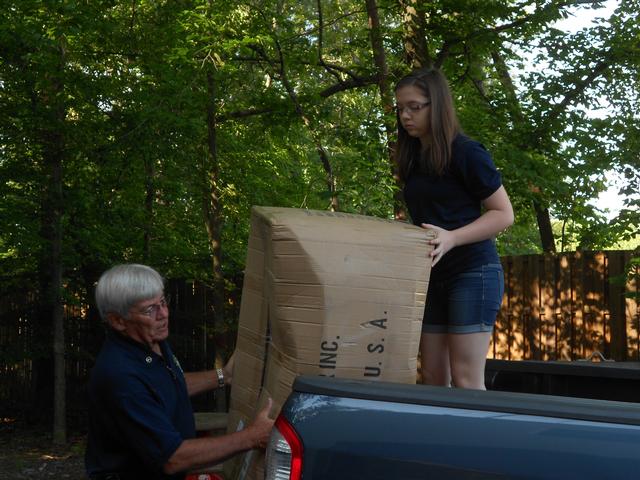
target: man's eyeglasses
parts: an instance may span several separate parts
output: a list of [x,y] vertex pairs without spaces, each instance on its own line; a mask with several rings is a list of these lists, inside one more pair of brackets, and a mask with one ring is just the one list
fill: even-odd
[[426,102],[414,102],[410,103],[403,107],[399,106],[395,106],[395,110],[398,115],[402,115],[405,110],[407,110],[409,114],[413,114],[418,112],[432,103],[428,101]]
[[159,303],[149,305],[142,309],[134,312],[147,317],[155,318],[160,308],[168,308],[168,301],[166,297],[163,297]]

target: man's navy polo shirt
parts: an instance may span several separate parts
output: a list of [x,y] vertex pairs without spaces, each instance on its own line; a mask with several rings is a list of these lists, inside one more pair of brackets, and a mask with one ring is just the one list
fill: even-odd
[[184,478],[183,474],[169,476],[162,473],[162,467],[179,447],[183,440],[195,437],[195,421],[183,374],[167,342],[161,342],[162,356],[156,354],[146,346],[110,330],[92,371],[89,386],[89,429],[85,461],[88,474],[119,473],[127,478],[154,479]]

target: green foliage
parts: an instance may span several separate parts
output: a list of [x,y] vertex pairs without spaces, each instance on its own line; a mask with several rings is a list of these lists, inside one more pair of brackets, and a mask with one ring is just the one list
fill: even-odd
[[[43,126],[52,126],[56,105],[64,109],[64,122],[56,127],[64,143],[63,265],[66,279],[88,290],[101,270],[121,260],[154,264],[166,275],[212,281],[212,243],[205,227],[205,203],[216,194],[221,214],[221,254],[225,278],[238,279],[243,268],[251,205],[327,209],[333,199],[341,211],[391,218],[396,187],[391,175],[386,125],[395,121],[382,106],[364,2],[345,1],[299,2],[266,1],[244,4],[225,0],[158,2],[44,2],[32,0],[6,4],[0,26],[0,271],[4,288],[15,288],[16,276],[37,274],[44,247],[42,185],[46,185]],[[566,7],[582,3],[550,4],[468,0],[452,2],[418,2],[428,55],[449,75],[463,128],[491,151],[516,210],[517,224],[497,239],[501,254],[539,253],[540,243],[533,203],[548,207],[557,225],[557,248],[609,248],[637,238],[640,223],[637,197],[640,132],[638,126],[638,1],[621,2],[607,27],[601,22],[572,34],[553,29],[553,22],[567,15]],[[400,1],[378,0],[390,91],[394,81],[407,71],[405,44],[407,33]],[[611,221],[591,203],[605,188],[610,170],[623,174],[627,208]],[[46,98],[47,87],[56,77],[62,83],[60,98]],[[215,115],[214,148],[208,124],[207,109]],[[528,54],[536,55],[537,70],[526,69]],[[514,87],[510,89],[499,62],[503,61]]]

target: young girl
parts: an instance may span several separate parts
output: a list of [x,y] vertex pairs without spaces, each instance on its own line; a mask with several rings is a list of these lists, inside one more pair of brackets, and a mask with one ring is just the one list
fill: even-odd
[[438,236],[429,242],[435,247],[431,253],[432,267],[424,315],[420,348],[423,383],[484,390],[484,368],[491,335],[504,293],[504,276],[494,241],[495,236],[513,223],[514,217],[511,204],[491,157],[482,145],[463,134],[459,125],[447,81],[438,69],[421,69],[401,79],[395,88],[398,122],[397,159],[401,178],[404,183],[404,197],[414,224],[434,230]]

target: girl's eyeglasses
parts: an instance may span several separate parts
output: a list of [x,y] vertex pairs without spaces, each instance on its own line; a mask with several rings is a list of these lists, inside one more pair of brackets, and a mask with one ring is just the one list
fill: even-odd
[[426,102],[416,102],[410,103],[403,107],[399,106],[395,106],[395,110],[398,115],[402,115],[406,109],[410,115],[418,112],[432,103],[429,101]]

